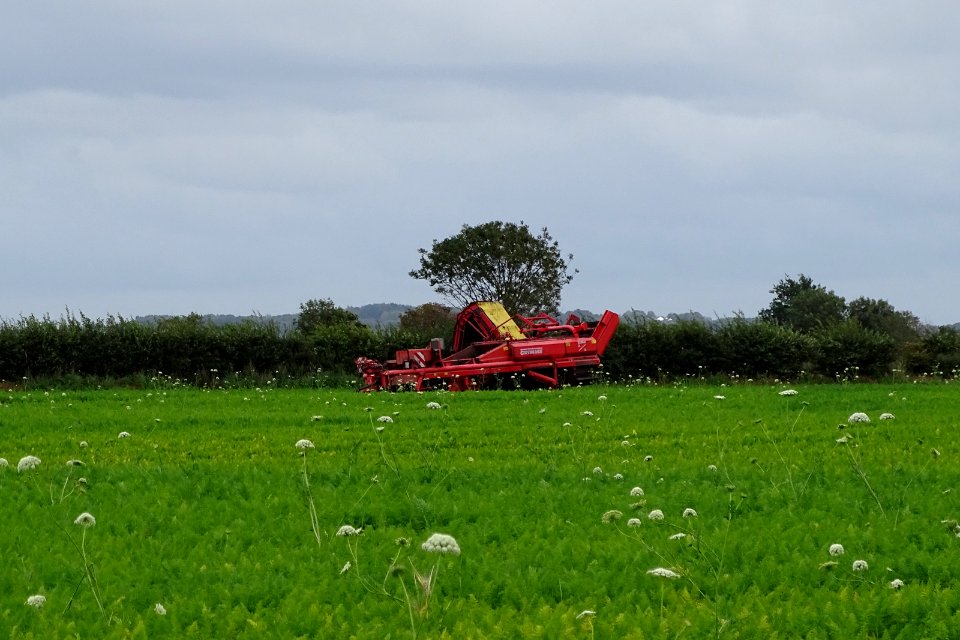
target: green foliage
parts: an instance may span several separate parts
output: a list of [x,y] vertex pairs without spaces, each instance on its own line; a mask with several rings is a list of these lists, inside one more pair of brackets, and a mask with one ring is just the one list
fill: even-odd
[[748,378],[795,378],[801,371],[810,370],[815,352],[815,340],[786,326],[761,322],[752,322],[739,318],[720,326],[717,331],[722,363],[717,366],[721,371],[738,374]]
[[493,221],[475,226],[464,225],[459,233],[441,241],[434,240],[430,250],[420,249],[420,268],[410,272],[410,277],[427,281],[436,292],[462,307],[479,300],[501,301],[510,314],[532,315],[542,311],[554,314],[558,312],[562,288],[572,280],[574,274],[568,273],[568,261],[573,259],[572,253],[565,258],[545,227],[539,235],[534,235],[525,223],[518,224]]
[[864,328],[888,336],[898,345],[913,341],[919,337],[921,330],[921,323],[915,315],[906,311],[897,311],[888,301],[861,297],[849,303],[848,308],[849,317],[857,322]]
[[401,315],[399,321],[400,330],[412,333],[421,337],[439,337],[444,338],[445,344],[452,345],[456,315],[450,308],[436,303],[426,303],[410,309]]
[[312,299],[300,304],[300,312],[295,322],[295,328],[301,333],[309,336],[317,331],[332,327],[341,327],[364,328],[357,315],[350,311],[337,306],[329,299],[318,300]]
[[863,327],[856,320],[850,319],[821,330],[817,335],[817,369],[826,375],[845,376],[844,372],[854,372],[858,375],[873,377],[888,373],[894,362],[896,349],[893,339],[886,335]]
[[[618,387],[551,392],[363,395],[310,389],[4,392],[0,396],[1,455],[12,462],[29,453],[43,460],[35,470],[0,469],[0,493],[11,516],[0,530],[0,548],[14,550],[8,570],[0,573],[0,623],[10,638],[280,637],[303,638],[817,637],[947,637],[960,620],[960,558],[956,505],[948,497],[960,474],[950,459],[955,398],[948,385],[821,385],[796,387],[797,396],[781,396],[779,385],[688,385]],[[455,536],[460,556],[431,554],[420,546],[434,531]],[[94,514],[97,524],[84,532],[73,522],[82,511]],[[358,537],[337,537],[344,523],[364,530]],[[91,590],[80,549],[95,573],[97,592]],[[648,574],[658,566],[678,572],[676,580]],[[47,597],[42,609],[24,604],[32,593]],[[869,413],[871,423],[847,422],[854,411]],[[870,568],[856,573],[851,563],[862,558]],[[300,438],[309,438],[316,447],[296,449]],[[842,556],[829,555],[835,542],[846,548]],[[429,578],[429,598],[415,576]]]
[[906,370],[912,374],[954,378],[960,375],[960,332],[951,327],[940,327],[939,329],[924,336],[917,342],[908,345],[904,359]]
[[796,279],[786,277],[769,291],[775,296],[768,308],[761,310],[757,316],[764,321],[789,327],[806,334],[839,323],[847,317],[847,311],[844,299],[821,285],[814,283],[810,277],[802,274]]

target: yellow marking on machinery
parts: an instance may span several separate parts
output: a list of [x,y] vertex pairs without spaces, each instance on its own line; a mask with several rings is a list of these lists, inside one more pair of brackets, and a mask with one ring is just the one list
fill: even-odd
[[500,302],[485,301],[476,303],[494,324],[498,327],[500,334],[505,338],[513,340],[521,340],[526,338],[519,328]]

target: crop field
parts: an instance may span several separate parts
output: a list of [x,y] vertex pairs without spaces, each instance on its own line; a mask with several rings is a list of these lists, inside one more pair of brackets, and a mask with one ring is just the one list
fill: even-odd
[[35,389],[0,392],[0,505],[5,518],[0,529],[0,638],[794,638],[954,638],[960,628],[960,390],[954,384],[710,385],[690,381],[676,386],[599,386],[540,392],[358,394],[348,390],[229,389],[204,391],[176,386],[83,392]]

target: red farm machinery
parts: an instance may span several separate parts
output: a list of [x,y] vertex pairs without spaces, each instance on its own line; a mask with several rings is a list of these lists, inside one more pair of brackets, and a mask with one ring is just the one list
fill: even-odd
[[471,303],[459,313],[456,320],[451,355],[444,355],[443,339],[434,338],[426,348],[398,350],[393,359],[382,362],[363,357],[357,358],[355,364],[363,379],[362,391],[387,390],[422,390],[445,389],[455,391],[476,389],[557,387],[563,384],[575,384],[589,381],[619,323],[619,315],[607,310],[597,322],[584,322],[572,314],[564,324],[544,313],[530,317],[510,316],[499,302],[484,301]]

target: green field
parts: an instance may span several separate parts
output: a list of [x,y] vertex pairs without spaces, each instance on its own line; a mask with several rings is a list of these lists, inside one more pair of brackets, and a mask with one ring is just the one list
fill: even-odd
[[[794,396],[773,385],[707,386],[692,382],[678,387],[592,387],[555,391],[359,395],[348,390],[192,390],[179,387],[83,392],[7,391],[0,393],[0,454],[10,465],[0,470],[0,501],[6,519],[0,529],[0,637],[21,638],[413,638],[951,638],[960,633],[960,439],[960,389],[952,384],[869,384],[798,386]],[[455,537],[460,554],[431,552],[421,546],[436,532]],[[42,462],[18,472],[18,462],[30,454]],[[96,518],[94,527],[74,523],[83,512]],[[337,536],[343,524],[363,531],[357,536]],[[871,422],[850,422],[854,412],[866,412]],[[674,578],[648,573],[660,567],[679,575]],[[42,606],[26,604],[36,594],[46,598]],[[314,448],[297,449],[300,439],[310,439]]]

